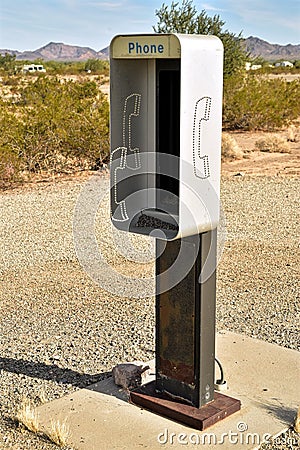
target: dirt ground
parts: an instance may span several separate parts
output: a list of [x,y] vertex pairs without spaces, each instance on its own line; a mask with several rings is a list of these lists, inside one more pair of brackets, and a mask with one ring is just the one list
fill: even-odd
[[[272,153],[257,151],[255,148],[255,142],[269,133],[263,132],[230,132],[231,136],[235,139],[237,143],[243,151],[244,155],[243,159],[223,161],[222,164],[222,175],[226,177],[229,176],[240,175],[263,176],[273,176],[278,175],[282,176],[286,175],[293,176],[300,176],[300,135],[299,131],[296,138],[296,142],[289,142],[289,145],[291,153]],[[287,130],[275,134],[287,139]]]

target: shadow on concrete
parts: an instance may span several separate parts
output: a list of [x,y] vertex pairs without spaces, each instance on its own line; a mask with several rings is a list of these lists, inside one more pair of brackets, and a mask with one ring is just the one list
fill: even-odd
[[[129,390],[121,388],[115,384],[112,377],[108,377],[99,381],[94,384],[87,387],[87,389],[100,393],[108,395],[113,396],[121,400],[128,402],[129,400]],[[150,369],[142,377],[142,384],[147,383],[155,379],[155,373],[154,360],[144,363],[140,361],[135,361],[132,363],[139,365],[149,365]]]
[[[275,404],[268,402],[264,402],[266,403],[262,406],[264,410],[265,410],[270,414],[278,419],[282,422],[289,426],[294,423],[295,418],[297,413],[297,410],[293,408],[287,407],[285,405]],[[278,399],[274,399],[275,402]]]
[[103,394],[117,398],[126,402],[130,401],[129,400],[129,390],[127,390],[116,385],[115,384],[112,377],[108,377],[110,378],[103,379],[93,384],[86,387],[86,389]]

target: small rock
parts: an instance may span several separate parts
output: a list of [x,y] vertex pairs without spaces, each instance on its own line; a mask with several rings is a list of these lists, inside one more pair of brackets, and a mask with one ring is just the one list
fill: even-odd
[[113,380],[115,384],[121,386],[126,389],[132,389],[137,387],[141,385],[141,376],[145,371],[149,369],[149,366],[136,366],[138,365],[127,363],[129,364],[119,364],[112,369]]
[[241,177],[245,176],[245,173],[243,172],[238,172],[233,175],[235,176],[241,176]]

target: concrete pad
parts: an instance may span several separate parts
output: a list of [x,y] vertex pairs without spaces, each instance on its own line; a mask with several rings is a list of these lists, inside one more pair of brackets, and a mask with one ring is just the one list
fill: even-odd
[[[203,432],[198,431],[167,419],[128,403],[128,394],[115,386],[111,377],[91,386],[41,406],[38,409],[40,420],[45,429],[49,429],[51,419],[66,421],[70,429],[70,443],[79,450],[99,450],[148,448],[152,450],[162,448],[179,449],[204,445],[214,449],[220,448],[245,450],[257,448],[266,436],[273,436],[288,428],[293,421],[299,404],[299,393],[300,357],[298,352],[229,332],[222,332],[217,335],[217,357],[221,360],[229,387],[225,394],[240,399],[242,403],[241,410]],[[154,368],[153,360],[150,364],[150,377],[146,381],[153,379]]]

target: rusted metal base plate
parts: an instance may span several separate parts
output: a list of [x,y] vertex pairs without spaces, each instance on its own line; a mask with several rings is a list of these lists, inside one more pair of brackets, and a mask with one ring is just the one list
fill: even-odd
[[240,410],[242,403],[238,400],[217,392],[215,392],[213,401],[199,408],[194,407],[177,401],[172,400],[165,394],[156,391],[156,383],[153,381],[135,390],[130,392],[130,401],[135,404],[156,413],[199,430],[203,430],[209,427],[230,415]]

